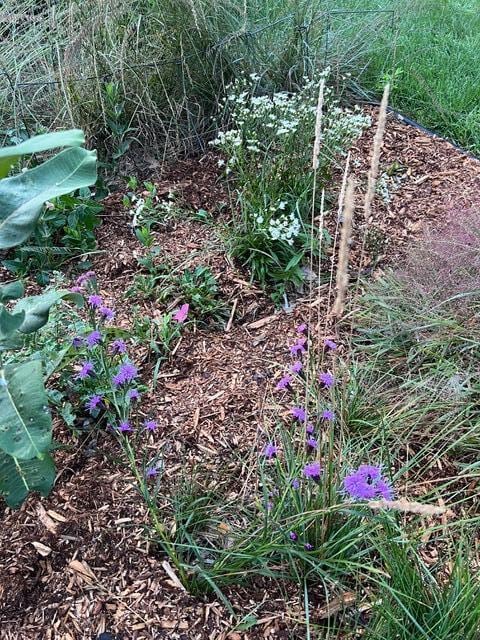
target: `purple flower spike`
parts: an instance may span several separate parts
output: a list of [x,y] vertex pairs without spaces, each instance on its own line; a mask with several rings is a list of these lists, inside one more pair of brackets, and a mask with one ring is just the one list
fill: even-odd
[[96,276],[94,271],[89,271],[84,274],[82,274],[77,278],[76,283],[79,286],[83,286],[86,282],[95,278]]
[[290,347],[290,353],[294,356],[298,356],[299,353],[304,353],[306,350],[305,346],[306,342],[306,339],[307,338],[303,337],[298,339],[296,343]]
[[109,321],[113,320],[115,316],[115,312],[111,309],[105,306],[101,306],[100,308],[99,306],[99,312],[102,317],[105,321]]
[[313,437],[309,437],[307,440],[307,447],[312,450],[316,450],[318,448],[318,444],[317,440]]
[[102,297],[97,294],[93,294],[88,297],[88,303],[93,309],[97,309],[101,307],[103,303]]
[[131,382],[138,374],[138,370],[132,363],[126,362],[120,366],[118,373],[114,375],[112,379],[113,383],[117,386],[121,386],[123,384]]
[[83,346],[84,344],[84,339],[81,337],[77,336],[73,338],[72,342],[72,346],[75,348],[79,348]]
[[94,372],[94,366],[92,362],[88,361],[87,361],[83,363],[82,362],[82,366],[79,372],[76,374],[75,379],[79,380],[83,380],[85,379]]
[[156,421],[152,420],[148,420],[144,422],[144,426],[146,430],[153,432],[154,430],[155,432],[158,427],[158,425]]
[[335,415],[333,411],[329,409],[327,409],[323,411],[321,416],[323,420],[332,421],[334,421],[335,417]]
[[133,430],[131,424],[126,420],[120,422],[118,428],[120,432],[132,432]]
[[292,376],[288,375],[286,375],[280,379],[275,388],[277,390],[283,390],[288,389],[293,380]]
[[155,466],[151,466],[146,469],[145,474],[146,478],[149,479],[153,478],[157,476],[159,472],[158,468]]
[[345,492],[354,500],[369,500],[380,497],[386,500],[391,500],[393,496],[393,492],[388,482],[383,478],[380,466],[366,465],[361,465],[358,469],[345,477],[343,484]]
[[130,401],[135,400],[139,400],[141,396],[141,395],[138,390],[139,389],[130,389],[127,393],[127,397]]
[[88,400],[86,404],[86,408],[91,414],[93,413],[100,408],[102,404],[103,398],[101,395],[92,395]]
[[303,368],[303,365],[301,361],[298,361],[294,362],[290,369],[292,373],[298,374]]
[[309,543],[305,543],[304,545],[304,549],[307,551],[312,551],[314,547],[313,546],[313,545]]
[[291,541],[296,542],[298,539],[298,534],[296,532],[292,531],[289,533],[289,537]]
[[278,449],[277,448],[273,443],[268,443],[265,447],[263,451],[263,455],[268,459],[271,459],[277,456]]
[[317,460],[306,465],[303,470],[304,476],[308,479],[312,479],[313,481],[318,483],[320,480],[322,469],[320,464]]
[[293,407],[291,410],[291,414],[293,417],[301,422],[305,422],[307,415],[306,410],[300,407]]
[[300,485],[299,479],[295,478],[291,481],[291,484],[292,488],[296,490],[299,489]]
[[100,342],[102,338],[101,333],[96,330],[92,332],[86,337],[86,342],[87,346],[91,349],[98,345]]
[[320,373],[319,378],[320,382],[324,385],[325,388],[330,388],[334,385],[335,381],[335,378],[330,372]]
[[81,287],[76,285],[70,288],[70,292],[75,293],[79,293],[79,294],[83,293],[83,291]]
[[329,339],[325,339],[324,342],[324,346],[329,349],[331,350],[335,350],[338,348],[336,343],[333,341]]
[[182,305],[178,311],[173,315],[173,319],[177,321],[179,323],[184,323],[187,318],[187,317],[189,310],[189,304],[187,303]]
[[111,351],[116,354],[122,354],[126,353],[127,349],[127,347],[125,341],[121,339],[117,339],[112,342],[111,347]]
[[308,328],[306,323],[302,323],[296,328],[296,332],[299,334],[304,334],[306,333]]

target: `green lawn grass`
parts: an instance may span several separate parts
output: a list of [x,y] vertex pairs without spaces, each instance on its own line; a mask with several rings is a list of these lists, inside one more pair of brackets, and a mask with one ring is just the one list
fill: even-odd
[[[391,104],[408,116],[475,153],[480,154],[480,0],[332,0],[329,6],[338,9],[393,9],[396,13],[394,32],[384,29],[382,47],[377,46],[365,55],[363,61],[367,66],[361,77],[361,82],[364,87],[378,94],[384,81],[388,78],[392,81]],[[373,19],[367,15],[355,17],[355,22]]]

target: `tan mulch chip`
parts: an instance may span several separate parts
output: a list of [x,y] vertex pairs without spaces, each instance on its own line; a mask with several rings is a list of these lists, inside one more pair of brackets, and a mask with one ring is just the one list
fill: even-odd
[[[2,640],[86,640],[108,631],[104,639],[238,640],[260,638],[303,638],[301,599],[295,588],[284,589],[260,579],[254,586],[231,589],[227,594],[237,612],[254,612],[260,623],[248,632],[234,632],[232,618],[217,599],[188,596],[169,576],[161,557],[147,541],[142,528],[147,519],[144,506],[136,493],[129,476],[116,461],[117,451],[108,435],[100,436],[95,449],[91,444],[80,447],[61,423],[55,422],[55,438],[69,447],[56,453],[59,476],[54,490],[46,500],[32,495],[17,512],[0,505],[0,636]],[[151,455],[161,452],[166,466],[166,492],[180,471],[199,463],[230,485],[230,492],[242,491],[243,482],[238,464],[240,452],[244,457],[258,452],[259,414],[268,392],[288,357],[287,342],[293,337],[295,324],[317,312],[305,297],[294,302],[293,312],[276,311],[270,301],[246,281],[247,276],[231,263],[215,228],[190,218],[172,220],[166,229],[155,232],[156,244],[176,265],[208,264],[217,275],[223,296],[235,310],[228,329],[199,329],[184,335],[172,360],[163,367],[157,389],[150,393],[144,413],[157,417],[161,428],[144,443]],[[479,204],[480,164],[441,140],[432,138],[389,116],[380,170],[389,173],[390,203],[376,196],[371,223],[383,238],[379,268],[396,261],[408,242],[427,225],[443,219],[449,212]],[[147,253],[134,237],[119,193],[107,198],[104,224],[99,231],[99,254],[94,260],[103,295],[118,309],[118,325],[130,327],[132,302],[125,294],[137,269],[136,258]],[[213,154],[183,162],[162,176],[154,177],[160,196],[174,190],[191,209],[207,208],[220,222],[225,214],[217,212],[217,204],[229,201]],[[360,192],[364,190],[373,130],[368,130],[352,151],[352,168],[358,179]],[[143,313],[153,317],[162,311],[154,301],[141,301]],[[146,382],[150,374],[150,361],[140,347],[138,353],[143,359],[142,374]],[[361,204],[356,204],[357,231],[362,227]],[[225,477],[225,469],[235,469],[234,478]],[[324,604],[319,598],[317,614],[321,617]],[[368,268],[368,258],[360,267]]]

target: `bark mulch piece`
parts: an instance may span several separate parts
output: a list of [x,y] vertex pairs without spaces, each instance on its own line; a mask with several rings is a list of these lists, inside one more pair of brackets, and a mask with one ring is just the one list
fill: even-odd
[[[178,584],[163,559],[143,533],[147,516],[129,475],[118,462],[118,452],[108,435],[101,436],[95,446],[77,444],[63,425],[55,423],[55,438],[69,447],[56,454],[59,473],[57,484],[47,500],[32,495],[17,512],[0,506],[0,616],[2,640],[170,639],[244,640],[258,638],[304,638],[301,601],[295,589],[259,580],[252,586],[231,588],[226,594],[235,610],[256,615],[257,625],[247,631],[236,631],[231,616],[218,599],[190,596]],[[227,326],[187,332],[176,348],[174,358],[161,369],[157,388],[151,391],[141,411],[158,419],[161,428],[144,441],[150,455],[161,452],[165,466],[165,491],[170,491],[181,471],[200,464],[210,477],[224,483],[233,497],[244,489],[249,457],[255,458],[262,443],[260,419],[272,386],[288,360],[287,342],[294,336],[296,323],[312,316],[323,323],[326,304],[325,290],[297,299],[291,312],[275,310],[269,299],[246,281],[246,275],[230,261],[216,229],[191,217],[173,219],[166,227],[155,231],[155,244],[181,269],[207,263],[217,277],[231,313]],[[377,253],[376,269],[395,263],[410,238],[451,211],[478,204],[480,164],[441,140],[427,136],[389,115],[380,169],[391,195],[388,203],[376,197],[370,225],[376,229],[378,247],[370,248],[360,265],[363,270],[374,264],[372,254]],[[144,315],[154,318],[163,311],[155,300],[133,301],[125,295],[138,269],[137,259],[148,251],[136,241],[119,193],[107,198],[104,223],[99,231],[99,253],[94,260],[103,295],[118,310],[117,325],[131,327],[131,305],[137,303]],[[174,190],[191,210],[203,208],[214,214],[228,198],[217,168],[215,155],[210,154],[200,159],[181,162],[163,176],[153,176],[160,197]],[[370,128],[352,151],[352,167],[363,192],[373,133]],[[142,374],[147,382],[150,377],[150,361],[140,345],[134,358],[144,356]],[[363,226],[360,197],[356,206],[357,231]],[[320,596],[314,606],[320,619],[326,602]],[[359,241],[353,247],[353,255],[359,255]]]

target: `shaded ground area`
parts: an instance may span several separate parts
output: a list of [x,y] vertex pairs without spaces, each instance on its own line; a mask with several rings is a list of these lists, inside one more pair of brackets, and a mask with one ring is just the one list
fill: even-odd
[[[0,507],[0,616],[2,640],[83,640],[107,631],[126,639],[174,638],[181,639],[303,638],[301,603],[295,589],[285,594],[279,586],[259,581],[251,588],[238,588],[227,594],[237,612],[254,611],[259,623],[250,631],[234,631],[232,619],[218,600],[190,597],[167,574],[163,560],[143,534],[146,512],[127,474],[118,463],[115,447],[108,435],[101,436],[95,447],[75,445],[67,429],[57,421],[54,437],[69,447],[56,454],[59,478],[48,500],[32,495],[18,512]],[[247,276],[228,260],[219,230],[227,219],[224,208],[218,213],[218,205],[228,201],[213,155],[178,164],[172,172],[156,179],[159,195],[175,190],[193,210],[206,209],[216,217],[216,225],[205,224],[191,217],[177,218],[155,234],[155,244],[178,265],[209,264],[232,311],[226,328],[198,330],[184,335],[172,359],[161,368],[158,386],[145,403],[148,414],[157,416],[161,428],[147,442],[149,452],[161,452],[166,464],[165,491],[169,491],[181,473],[201,463],[207,478],[223,484],[233,498],[244,491],[243,458],[257,455],[262,408],[285,359],[288,341],[300,319],[320,316],[322,323],[327,300],[323,291],[297,297],[290,312],[276,311],[269,299],[247,281]],[[381,164],[384,187],[375,202],[370,228],[375,229],[363,268],[381,269],[395,262],[412,239],[432,220],[479,202],[480,165],[441,140],[434,139],[389,117]],[[138,269],[137,258],[147,251],[134,237],[119,193],[107,199],[105,222],[98,234],[101,253],[94,264],[103,296],[117,308],[119,325],[129,328],[131,321],[130,306],[136,301],[145,316],[153,317],[160,312],[155,302],[131,300],[124,295]],[[352,153],[352,168],[363,190],[374,129],[367,131]],[[147,382],[152,374],[148,354],[140,346],[135,358],[142,363],[142,376]],[[321,619],[324,602],[313,603],[312,618]],[[362,220],[359,203],[356,220]]]

